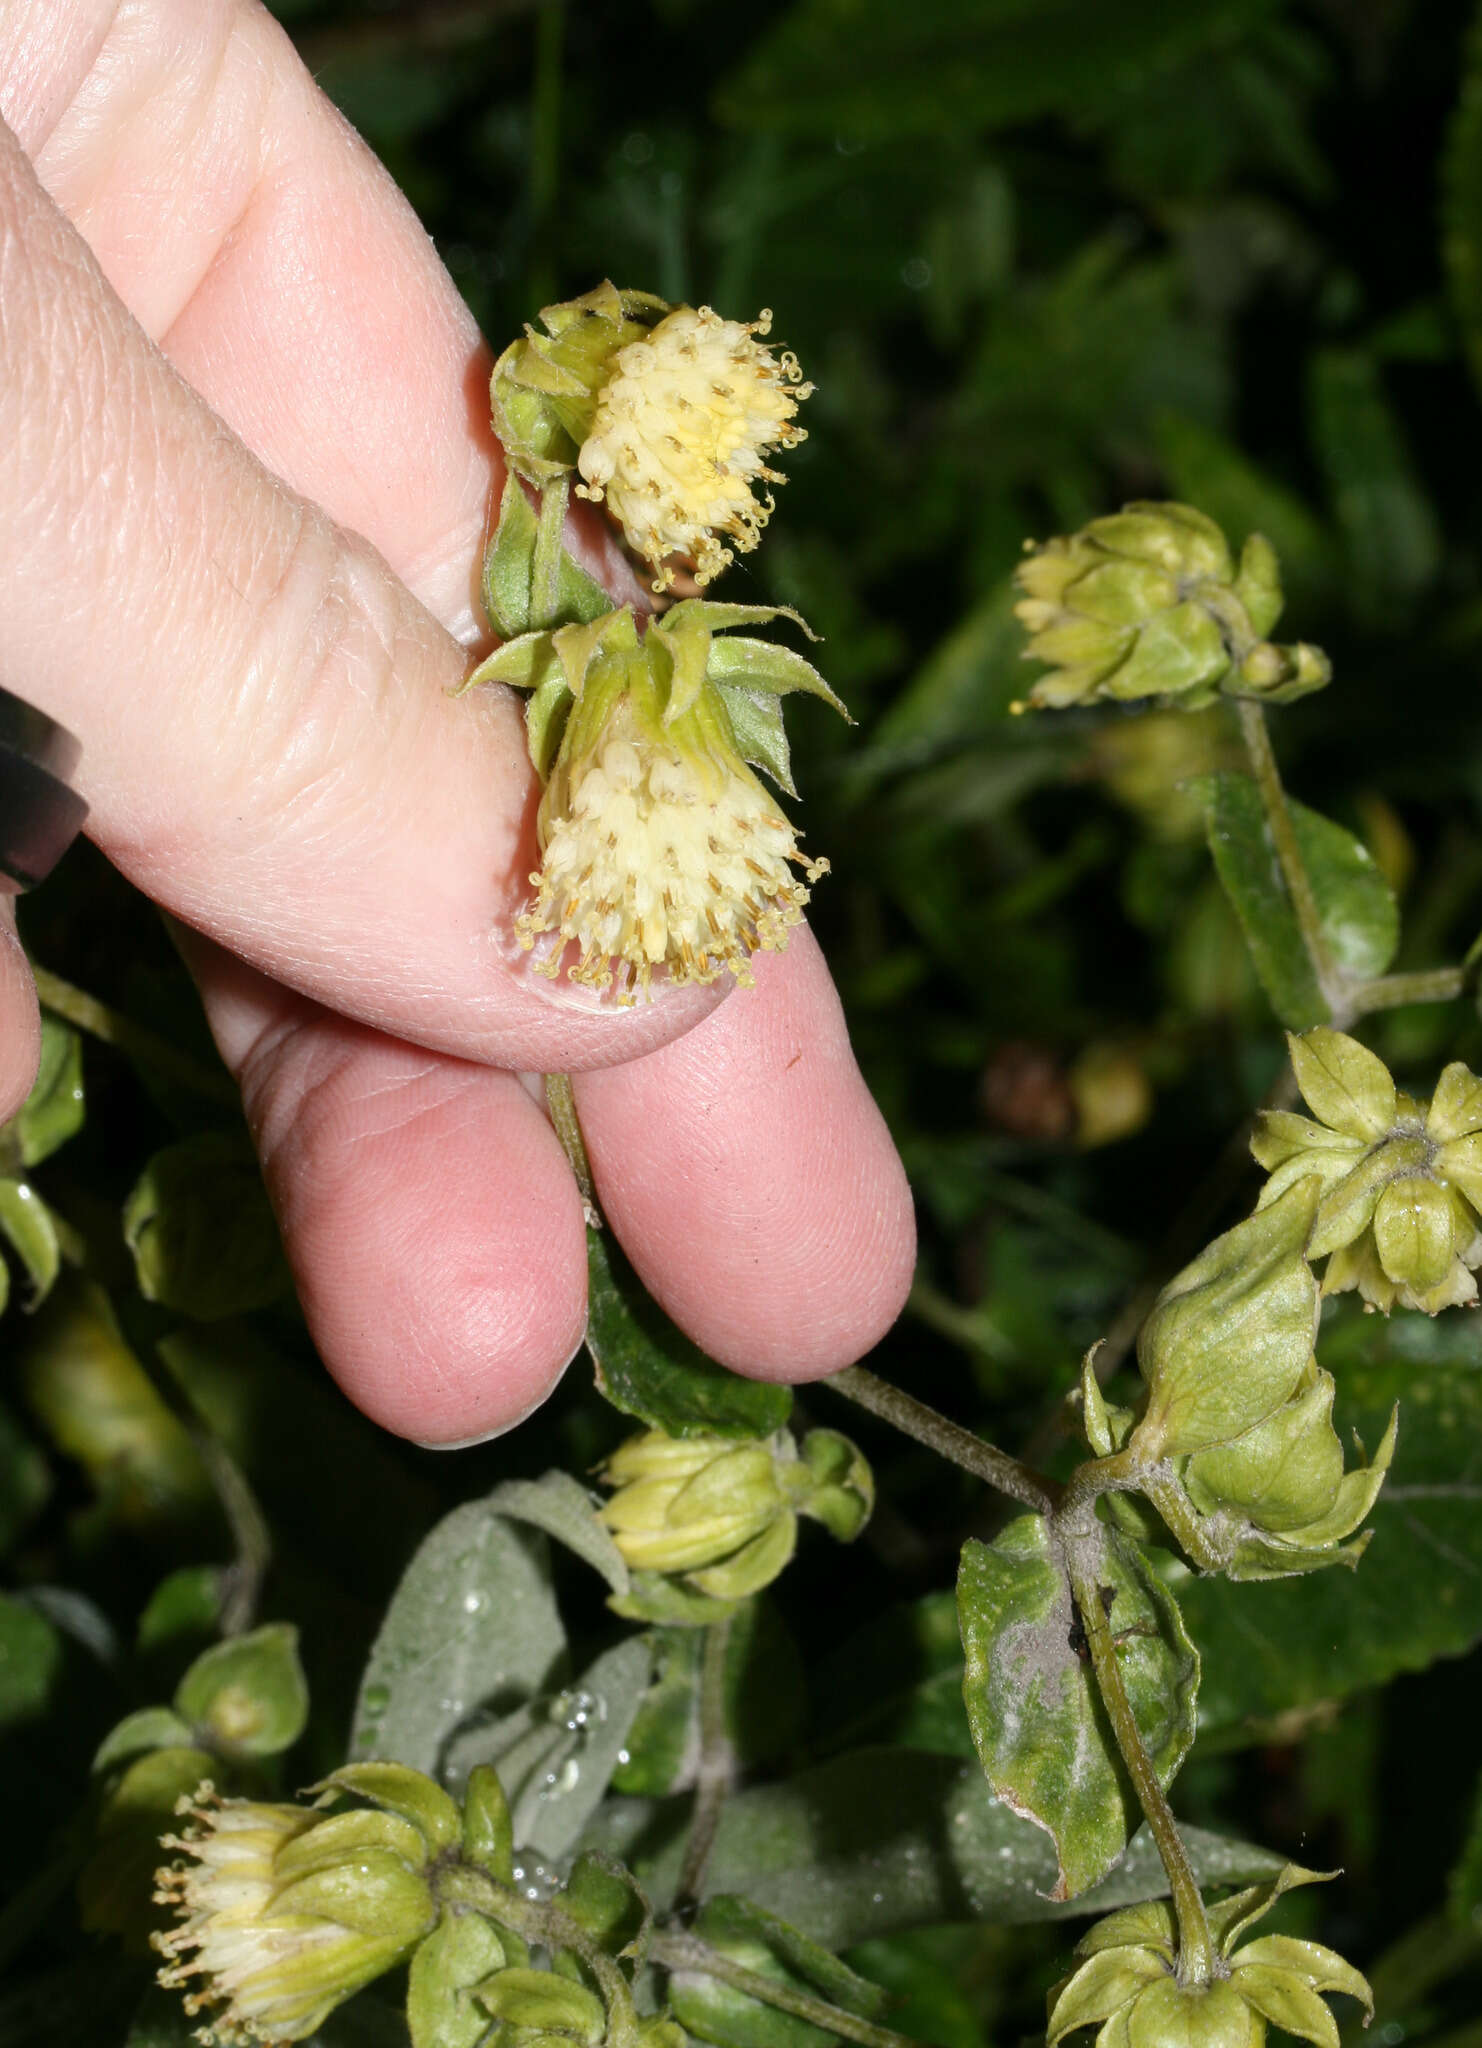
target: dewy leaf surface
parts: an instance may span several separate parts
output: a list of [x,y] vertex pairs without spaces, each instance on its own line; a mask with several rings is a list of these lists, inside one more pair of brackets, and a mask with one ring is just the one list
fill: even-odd
[[350,1757],[394,1760],[436,1776],[451,1735],[470,1715],[492,1704],[509,1711],[548,1686],[566,1645],[552,1589],[546,1540],[534,1531],[514,1525],[484,1500],[455,1509],[425,1538],[398,1585],[363,1674],[353,1725]]
[[666,1318],[642,1290],[607,1232],[588,1230],[589,1318],[586,1342],[595,1367],[599,1390],[619,1410],[679,1438],[709,1434],[739,1438],[765,1436],[787,1423],[793,1399],[787,1387],[742,1379],[708,1358]]
[[[1043,1517],[1028,1513],[1015,1519],[994,1544],[966,1543],[958,1583],[958,1607],[966,1658],[964,1692],[970,1725],[987,1778],[1001,1799],[1050,1834],[1059,1860],[1053,1897],[1075,1899],[1113,1867],[1139,1817],[1137,1803],[1117,1752],[1084,1649],[1069,1585]],[[1139,1546],[1109,1530],[1097,1581],[1109,1593],[1108,1616],[1118,1643],[1118,1662],[1145,1744],[1164,1784],[1171,1782],[1193,1739],[1199,1665],[1174,1603],[1150,1572]]]
[[[1047,1833],[1015,1815],[990,1789],[978,1764],[902,1749],[875,1747],[851,1751],[775,1785],[744,1790],[727,1801],[706,1878],[706,1894],[740,1893],[831,1950],[907,1928],[963,1920],[1030,1923],[1104,1911],[1166,1893],[1166,1877],[1144,1829],[1107,1880],[1073,1902],[1058,1904],[1049,1897],[1058,1869]],[[658,1910],[668,1903],[677,1881],[691,1801],[683,1796],[670,1801],[613,1800],[604,1807],[587,1840],[630,1860]],[[1253,1882],[1280,1869],[1282,1858],[1262,1849],[1189,1828],[1181,1830],[1205,1885]]]

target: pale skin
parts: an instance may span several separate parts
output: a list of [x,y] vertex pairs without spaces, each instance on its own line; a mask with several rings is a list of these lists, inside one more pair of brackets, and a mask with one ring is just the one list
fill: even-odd
[[[427,1444],[458,1444],[508,1428],[547,1394],[580,1341],[586,1312],[583,1212],[564,1156],[526,1075],[571,1069],[603,1210],[656,1298],[714,1357],[753,1377],[806,1381],[862,1356],[899,1312],[915,1257],[910,1201],[899,1162],[854,1063],[827,970],[806,930],[757,965],[756,991],[683,990],[625,1012],[534,977],[508,935],[534,861],[534,798],[517,701],[500,691],[448,696],[488,639],[474,602],[476,570],[502,474],[486,419],[487,352],[434,251],[386,172],[322,97],[270,15],[243,0],[0,0],[0,682],[79,734],[90,832],[118,867],[175,918],[218,1044],[239,1084],[314,1337],[345,1392],[383,1425]],[[37,1058],[36,1002],[7,905],[0,909],[0,1117],[24,1099]],[[637,588],[594,522],[583,531],[588,560],[622,598]]]

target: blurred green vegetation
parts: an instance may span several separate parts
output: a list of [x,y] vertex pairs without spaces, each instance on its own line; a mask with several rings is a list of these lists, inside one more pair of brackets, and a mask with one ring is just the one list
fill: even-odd
[[[1255,1179],[1210,1172],[1284,1056],[1180,782],[1230,756],[1228,714],[1012,716],[1026,682],[1008,580],[1023,545],[1139,497],[1177,497],[1278,546],[1289,592],[1282,632],[1329,650],[1334,686],[1274,719],[1285,770],[1300,798],[1359,833],[1403,898],[1403,968],[1460,960],[1482,926],[1482,44],[1455,0],[762,0],[743,10],[679,0],[562,8],[556,0],[280,0],[277,9],[322,85],[393,169],[496,350],[544,303],[612,279],[748,319],[764,305],[818,387],[763,549],[729,573],[719,596],[796,605],[824,637],[821,664],[860,722],[853,733],[805,702],[790,715],[809,844],[834,864],[812,905],[865,1069],[914,1177],[924,1247],[917,1298],[871,1365],[1004,1444],[1054,1454],[1079,1360],[1147,1274],[1162,1275],[1250,1201]],[[98,1312],[73,1288],[28,1322],[16,1269],[0,1401],[0,1526],[12,1594],[0,1599],[0,1755],[11,1841],[43,1845],[2,1879],[30,1976],[0,2008],[0,2041],[108,2039],[109,1971],[76,1980],[70,1821],[94,1743],[127,1708],[164,1697],[215,1625],[226,1532],[188,1432],[134,1358],[220,1431],[260,1495],[275,1537],[265,1616],[299,1623],[314,1705],[303,1778],[338,1761],[357,1669],[398,1571],[437,1512],[513,1473],[588,1468],[617,1428],[575,1382],[516,1438],[449,1463],[379,1438],[328,1389],[275,1276],[206,1323],[189,1295],[140,1302],[69,1357],[88,1382],[58,1408],[43,1357],[65,1320]],[[1383,1640],[1417,1581],[1392,1571],[1351,1667],[1324,1663],[1339,1575],[1282,1589],[1245,1696],[1241,1646],[1266,1589],[1199,1588],[1222,1725],[1184,1775],[1181,1811],[1349,1877],[1295,1916],[1364,1964],[1426,1914],[1473,1914],[1482,1852],[1462,1854],[1477,1759],[1482,1542],[1473,1509],[1452,1543],[1456,1614],[1419,1621],[1392,1657]],[[961,1747],[955,1639],[929,1598],[989,1511],[961,1475],[863,1423],[883,1492],[868,1559],[805,1554],[778,1599],[810,1644],[813,1754],[854,1718],[854,1738]],[[159,1062],[86,1047],[87,1122],[35,1179],[106,1285],[131,1278],[118,1216],[151,1154],[235,1123]],[[192,1058],[212,1059],[190,988],[148,909],[83,848],[22,914],[32,952]],[[951,2048],[1032,2035],[1061,1950],[1056,1930],[980,1927],[871,1942],[864,1965],[903,1996],[894,2024]],[[1345,1306],[1330,1341],[1353,1362],[1355,1414],[1434,1365],[1464,1418],[1475,1412],[1482,1343],[1465,1313],[1421,1336],[1360,1324]],[[1442,1977],[1396,1961],[1381,2041],[1474,2025],[1482,1994],[1476,1934]],[[1375,1046],[1423,1090],[1447,1058],[1482,1066],[1482,1028],[1470,1001],[1380,1018]],[[1279,1713],[1282,1628],[1301,1673]]]

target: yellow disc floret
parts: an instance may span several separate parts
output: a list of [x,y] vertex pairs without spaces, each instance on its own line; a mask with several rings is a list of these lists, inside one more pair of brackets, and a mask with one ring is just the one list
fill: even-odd
[[666,559],[675,555],[693,563],[696,582],[707,585],[739,552],[753,549],[774,505],[770,495],[754,496],[752,485],[784,480],[765,461],[770,450],[793,448],[806,435],[794,422],[798,402],[812,393],[793,354],[776,355],[758,339],[770,331],[770,311],[748,324],[723,319],[710,308],[679,307],[642,338],[617,351],[578,459],[582,495],[607,502],[630,547],[656,570],[655,589],[667,589],[675,574]]

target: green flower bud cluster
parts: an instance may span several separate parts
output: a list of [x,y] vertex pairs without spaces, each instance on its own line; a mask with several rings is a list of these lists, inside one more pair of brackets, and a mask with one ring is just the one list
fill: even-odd
[[1165,1288],[1139,1335],[1138,1358],[1148,1391],[1140,1418],[1104,1404],[1089,1359],[1082,1379],[1087,1436],[1100,1457],[1118,1456],[1130,1482],[1145,1491],[1198,1563],[1238,1579],[1270,1578],[1356,1561],[1367,1539],[1343,1547],[1371,1510],[1391,1461],[1397,1427],[1394,1418],[1372,1463],[1345,1474],[1342,1445],[1331,1421],[1334,1381],[1317,1363],[1314,1348],[1319,1303],[1317,1283],[1304,1253],[1322,1189],[1310,1174],[1212,1244]]
[[1365,1978],[1332,1950],[1316,1942],[1278,1935],[1235,1944],[1281,1893],[1295,1885],[1321,1881],[1321,1875],[1288,1865],[1273,1881],[1239,1892],[1207,1911],[1218,1954],[1217,1969],[1208,1983],[1185,1982],[1178,1969],[1176,1924],[1171,1906],[1161,1901],[1127,1908],[1096,1924],[1075,1948],[1081,1965],[1049,1994],[1048,2048],[1080,2028],[1097,2026],[1097,2048],[1263,2048],[1269,2023],[1320,2048],[1339,2048],[1339,2029],[1323,1997],[1339,1991],[1359,2000],[1372,2018],[1372,1994]]
[[779,1575],[794,1553],[799,1515],[820,1521],[838,1540],[851,1541],[862,1529],[873,1506],[873,1479],[867,1463],[847,1439],[832,1430],[811,1430],[799,1446],[787,1431],[742,1442],[718,1437],[673,1438],[656,1429],[629,1439],[604,1463],[600,1476],[615,1491],[598,1513],[635,1577],[631,1592],[611,1602],[616,1611],[635,1618],[701,1623],[717,1619],[734,1603],[759,1591]]
[[1348,1035],[1321,1026],[1288,1041],[1298,1085],[1317,1121],[1281,1110],[1263,1112],[1250,1149],[1271,1175],[1260,1197],[1261,1209],[1278,1202],[1297,1180],[1312,1177],[1321,1191],[1306,1256],[1327,1261],[1321,1287],[1325,1295],[1357,1288],[1369,1309],[1416,1308],[1430,1315],[1479,1299],[1475,1270],[1482,1261],[1482,1082],[1459,1061],[1446,1067],[1428,1104],[1400,1093],[1383,1061]]
[[1223,533],[1208,517],[1182,504],[1139,502],[1092,522],[1076,534],[1031,548],[1015,579],[1025,594],[1014,609],[1031,636],[1025,654],[1048,668],[1029,694],[1030,707],[1057,708],[1103,700],[1126,702],[1163,698],[1183,710],[1201,709],[1221,693],[1285,703],[1326,685],[1332,672],[1322,652],[1308,645],[1276,646],[1267,639],[1283,606],[1275,551],[1260,534],[1248,537],[1237,568]]

